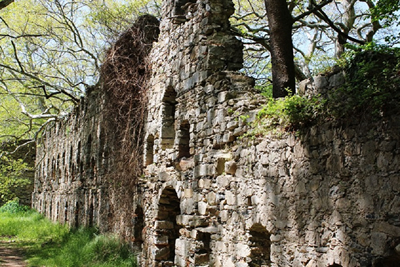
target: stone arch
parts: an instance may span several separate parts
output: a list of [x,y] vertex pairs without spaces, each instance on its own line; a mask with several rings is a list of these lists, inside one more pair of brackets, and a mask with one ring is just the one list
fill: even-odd
[[149,135],[147,138],[146,146],[145,163],[146,166],[152,164],[154,160],[154,137],[153,135]]
[[249,264],[250,267],[266,266],[270,266],[271,261],[270,257],[271,247],[270,234],[263,225],[259,224],[260,223],[255,223],[249,230],[249,243],[251,253],[250,256],[251,261]]
[[175,134],[175,120],[176,98],[177,94],[174,88],[168,87],[165,92],[162,102],[162,118],[161,141],[161,145],[163,149],[172,148],[174,144]]
[[189,147],[190,141],[190,125],[188,121],[186,119],[184,122],[183,120],[180,126],[179,141],[179,143],[178,158],[182,158],[184,157],[189,158],[190,156],[190,145]]
[[176,219],[179,214],[181,213],[180,208],[180,201],[173,187],[166,187],[162,192],[159,200],[158,209],[157,215],[155,223],[155,244],[158,249],[155,255],[155,260],[166,266],[174,263],[175,257],[175,245],[176,241],[179,237],[179,232],[180,226],[178,226]]

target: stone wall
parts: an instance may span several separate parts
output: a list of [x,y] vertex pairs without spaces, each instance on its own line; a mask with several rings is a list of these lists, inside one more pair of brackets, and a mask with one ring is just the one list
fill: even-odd
[[[112,129],[105,129],[101,108],[105,101],[101,94],[91,94],[74,114],[48,132],[39,148],[34,198],[36,207],[53,219],[75,225],[98,225],[101,230],[117,232],[125,237],[139,253],[141,266],[381,266],[394,266],[399,261],[400,241],[400,181],[399,176],[400,152],[398,116],[375,122],[366,118],[345,123],[328,123],[310,128],[298,135],[288,133],[280,136],[269,134],[256,138],[243,138],[264,100],[253,89],[254,81],[238,72],[242,62],[241,44],[229,30],[229,16],[234,12],[231,0],[164,1],[159,41],[154,44],[150,55],[152,71],[148,92],[148,111],[144,137],[143,172],[130,199],[131,208],[122,219],[116,217],[118,205],[115,201],[115,190],[111,190],[105,174],[113,170],[115,163],[107,155],[112,148]],[[316,84],[304,83],[302,87],[320,91],[344,81],[341,75],[319,77]]]

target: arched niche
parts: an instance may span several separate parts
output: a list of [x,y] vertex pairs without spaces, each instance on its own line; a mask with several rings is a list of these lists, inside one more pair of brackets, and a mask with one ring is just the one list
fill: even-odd
[[154,159],[154,137],[153,135],[149,135],[147,138],[145,153],[145,165],[147,166],[153,163]]
[[155,255],[155,260],[161,264],[160,266],[173,266],[175,258],[175,245],[176,241],[179,237],[179,231],[180,227],[176,221],[177,215],[181,214],[180,207],[180,201],[173,187],[168,187],[163,190],[159,200],[158,209],[155,225],[156,236],[155,237],[155,244],[158,249],[157,253]]
[[266,266],[270,266],[271,262],[270,253],[271,255],[271,245],[270,234],[262,224],[256,223],[249,230],[249,244],[251,253],[250,256],[251,262],[249,262],[249,266],[252,267]]
[[161,140],[161,145],[162,149],[172,148],[174,144],[175,134],[175,122],[176,98],[176,92],[173,87],[168,87],[165,92],[162,102],[162,117]]
[[184,158],[182,157],[188,158],[191,156],[190,151],[190,145],[189,147],[190,141],[190,125],[188,121],[186,119],[184,122],[183,120],[180,126],[179,141],[179,145],[178,158]]

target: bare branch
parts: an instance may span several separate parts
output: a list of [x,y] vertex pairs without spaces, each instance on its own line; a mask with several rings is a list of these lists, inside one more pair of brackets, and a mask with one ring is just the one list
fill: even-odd
[[6,7],[15,1],[13,0],[3,0],[1,1],[0,2],[0,10]]

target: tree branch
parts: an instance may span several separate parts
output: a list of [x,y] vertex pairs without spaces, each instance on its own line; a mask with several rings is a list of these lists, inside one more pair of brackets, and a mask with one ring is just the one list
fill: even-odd
[[365,44],[365,41],[354,38],[346,34],[333,23],[326,14],[320,7],[319,9],[317,4],[316,6],[313,0],[313,6],[318,7],[312,9],[313,11],[312,13],[316,15],[316,16],[324,21],[336,32],[341,36],[345,38],[354,42],[362,45]]
[[318,5],[315,5],[313,0],[313,2],[312,7],[307,8],[309,9],[309,10],[299,15],[294,18],[293,19],[293,23],[300,20],[309,15],[321,9],[325,6],[333,1],[334,0],[327,0],[322,2]]
[[0,2],[0,10],[6,7],[15,1],[13,0],[3,0],[1,1]]

